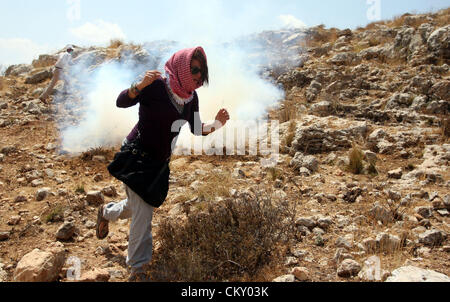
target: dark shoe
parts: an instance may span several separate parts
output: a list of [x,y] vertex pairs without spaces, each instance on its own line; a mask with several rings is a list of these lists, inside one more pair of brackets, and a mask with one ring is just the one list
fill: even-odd
[[109,221],[107,220],[103,217],[103,213],[104,205],[103,205],[99,207],[98,211],[96,229],[96,235],[98,239],[102,239],[106,238],[109,232]]

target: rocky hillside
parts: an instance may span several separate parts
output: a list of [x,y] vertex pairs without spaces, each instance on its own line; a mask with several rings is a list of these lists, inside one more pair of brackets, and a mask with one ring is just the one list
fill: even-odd
[[[265,262],[241,262],[250,259],[250,255],[225,260],[212,268],[217,279],[225,274],[225,261],[240,267],[239,272],[221,279],[244,281],[416,281],[429,280],[450,281],[450,217],[450,169],[450,126],[448,114],[450,105],[450,9],[433,14],[407,15],[354,30],[327,29],[322,26],[303,30],[264,32],[248,38],[255,56],[264,58],[261,73],[284,88],[286,96],[278,108],[269,112],[270,117],[281,121],[282,154],[276,168],[263,168],[258,162],[263,156],[195,156],[174,158],[171,164],[171,188],[167,201],[155,214],[153,227],[155,256],[150,270],[155,280],[168,281],[178,280],[191,281],[191,271],[170,275],[159,267],[193,267],[185,263],[172,263],[177,251],[173,250],[173,259],[164,258],[170,246],[165,230],[169,222],[186,231],[196,214],[215,215],[214,208],[240,200],[251,201],[261,195],[269,195],[275,204],[290,206],[293,218],[272,223],[287,224],[289,230],[280,241],[264,250]],[[129,276],[125,265],[129,220],[111,224],[108,238],[100,242],[95,237],[96,208],[100,204],[125,198],[123,187],[107,173],[106,166],[117,149],[96,148],[75,156],[61,153],[58,121],[69,116],[76,122],[78,113],[72,109],[55,110],[66,100],[77,96],[64,96],[61,84],[57,86],[52,102],[43,103],[37,98],[52,76],[51,69],[57,54],[41,56],[29,65],[9,66],[0,81],[0,281],[70,281],[79,266],[80,279],[86,281],[124,281]],[[137,66],[158,66],[165,51],[170,51],[170,44],[159,42],[140,46],[123,44],[118,41],[107,48],[76,49],[76,55],[89,64],[90,71],[112,59]],[[237,213],[233,221],[247,221]],[[238,232],[227,241],[238,240]],[[261,228],[268,229],[262,220]]]

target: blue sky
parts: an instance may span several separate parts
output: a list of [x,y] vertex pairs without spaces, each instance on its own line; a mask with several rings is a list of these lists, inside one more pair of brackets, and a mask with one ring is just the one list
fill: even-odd
[[100,45],[107,43],[111,38],[120,38],[128,42],[140,43],[160,39],[194,42],[211,41],[227,41],[239,35],[291,26],[324,24],[328,27],[347,28],[354,28],[365,25],[378,19],[385,20],[406,13],[422,13],[450,7],[450,2],[446,0],[323,0],[170,0],[163,1],[147,0],[129,0],[125,1],[103,0],[0,0],[0,64],[30,63],[38,54],[55,51],[70,43],[83,46]]

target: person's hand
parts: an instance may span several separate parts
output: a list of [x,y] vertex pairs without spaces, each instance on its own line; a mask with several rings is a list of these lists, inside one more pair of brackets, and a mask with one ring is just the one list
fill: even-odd
[[158,71],[154,70],[152,71],[147,71],[145,75],[138,85],[137,86],[138,89],[141,90],[150,85],[161,76],[161,73]]
[[215,120],[220,122],[222,127],[225,126],[225,125],[230,118],[228,111],[225,109],[221,109],[217,114]]

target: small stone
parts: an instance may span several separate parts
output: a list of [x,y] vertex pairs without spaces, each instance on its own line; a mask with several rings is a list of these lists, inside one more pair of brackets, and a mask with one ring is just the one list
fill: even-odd
[[444,236],[440,230],[433,229],[425,232],[419,235],[419,243],[421,243],[428,246],[439,246],[442,242],[444,240]]
[[364,281],[380,281],[382,280],[381,271],[381,261],[379,257],[377,256],[372,256],[370,257],[364,261],[363,267],[359,273],[358,276],[360,278]]
[[437,210],[438,214],[444,217],[449,216],[449,211],[446,209],[442,209],[444,210]]
[[401,246],[401,241],[399,237],[397,236],[384,233],[379,233],[376,238],[377,246],[380,250],[384,252],[391,253],[395,252],[399,250]]
[[101,192],[106,196],[111,197],[115,197],[117,196],[117,192],[114,186],[109,186],[104,188],[103,188]]
[[432,217],[433,214],[432,209],[431,207],[416,207],[415,210],[415,212],[424,218],[428,218]]
[[60,188],[62,189],[58,189],[58,196],[67,196],[68,192],[67,189],[64,189]]
[[91,229],[95,228],[96,227],[96,223],[90,220],[86,221],[85,224],[86,228]]
[[323,235],[325,234],[325,231],[322,229],[318,227],[316,227],[312,230],[313,234],[322,236]]
[[50,190],[50,188],[42,188],[38,190],[36,194],[36,199],[37,201],[41,201],[45,199],[49,194]]
[[97,182],[99,182],[103,180],[103,175],[101,174],[96,174],[94,177],[94,181]]
[[27,197],[24,195],[19,195],[15,198],[14,202],[18,203],[19,202],[25,202],[27,201]]
[[434,200],[433,202],[432,200],[432,205],[434,210],[439,210],[446,209],[446,207],[444,203],[440,200]]
[[321,229],[326,230],[327,230],[332,223],[333,223],[331,218],[329,217],[322,217],[317,220],[317,223],[318,225]]
[[9,239],[10,237],[10,232],[0,232],[0,241],[5,241]]
[[82,282],[108,282],[110,278],[110,274],[107,270],[95,268],[94,270],[84,273],[81,277],[79,281]]
[[93,205],[96,206],[100,205],[104,203],[104,199],[103,194],[99,191],[91,191],[87,193],[86,199],[89,205]]
[[350,249],[352,248],[352,244],[347,241],[347,238],[341,237],[339,237],[337,238],[335,243],[336,247],[340,247],[348,249]]
[[294,269],[293,267],[291,274],[295,276],[299,281],[305,281],[309,280],[309,274],[310,274],[307,268],[303,267],[295,267]]
[[399,169],[392,170],[388,172],[388,178],[397,179],[401,179],[403,173],[401,168],[397,168]]
[[295,223],[298,226],[304,226],[310,229],[312,229],[317,225],[313,218],[309,217],[302,217],[298,219],[297,219]]
[[56,238],[59,240],[65,241],[70,240],[73,236],[75,232],[75,226],[73,222],[66,222],[68,223],[64,223],[58,230],[56,234]]
[[348,278],[355,276],[361,271],[361,265],[357,262],[355,260],[349,259],[344,259],[346,260],[342,261],[338,268],[337,273],[339,277]]
[[43,185],[43,180],[41,179],[36,179],[32,181],[31,182],[31,186],[34,187],[38,187]]
[[288,274],[290,275],[284,275],[276,278],[271,282],[295,282],[295,276],[292,274]]
[[285,266],[290,266],[294,265],[298,263],[298,259],[295,257],[287,257],[285,261]]
[[318,246],[324,246],[325,244],[323,237],[319,235],[316,235],[315,240],[315,245]]
[[7,225],[15,225],[19,224],[21,220],[21,216],[16,216],[18,215],[10,217],[7,223],[9,224]]

